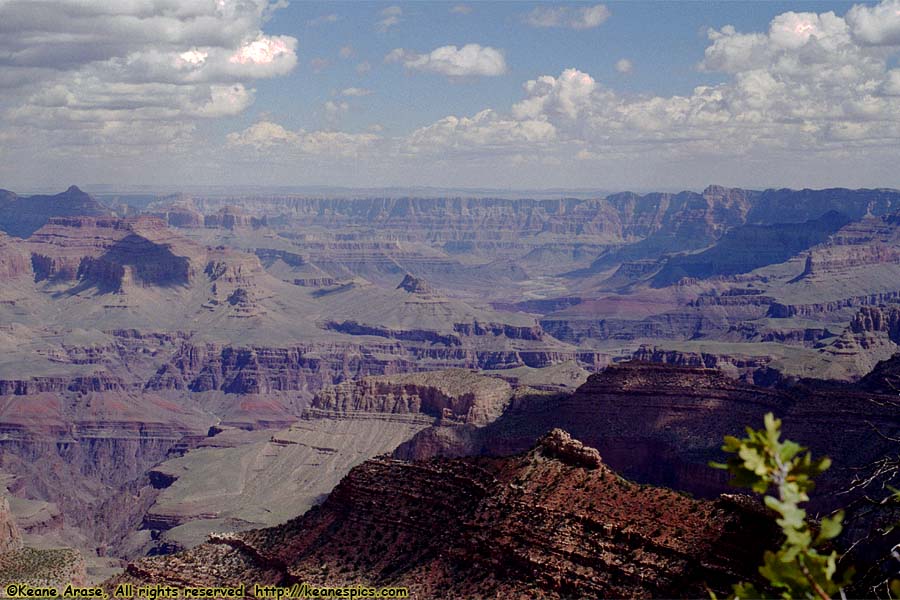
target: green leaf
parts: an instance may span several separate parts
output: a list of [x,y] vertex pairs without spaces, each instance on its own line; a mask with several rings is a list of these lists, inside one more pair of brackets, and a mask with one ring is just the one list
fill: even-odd
[[815,545],[818,545],[823,542],[836,538],[841,532],[844,515],[844,511],[839,511],[830,517],[823,518],[820,523],[820,529],[815,541]]

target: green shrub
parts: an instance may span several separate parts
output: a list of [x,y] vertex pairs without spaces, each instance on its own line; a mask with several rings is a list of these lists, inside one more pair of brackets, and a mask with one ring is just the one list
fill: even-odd
[[[764,495],[764,503],[777,514],[777,522],[784,535],[784,541],[778,550],[765,552],[759,572],[768,581],[770,588],[782,598],[806,598],[828,600],[851,582],[852,568],[838,574],[837,565],[839,555],[834,549],[829,552],[823,549],[842,531],[843,510],[820,521],[817,531],[811,527],[805,509],[800,506],[809,500],[807,493],[814,487],[814,478],[829,468],[831,463],[827,457],[815,460],[805,448],[790,440],[781,440],[781,421],[768,412],[764,419],[764,428],[759,430],[747,427],[747,436],[741,439],[726,435],[723,450],[733,455],[724,463],[710,463],[713,467],[726,470],[732,475],[731,485],[750,489]],[[735,584],[733,598],[763,598],[768,596],[749,583]]]

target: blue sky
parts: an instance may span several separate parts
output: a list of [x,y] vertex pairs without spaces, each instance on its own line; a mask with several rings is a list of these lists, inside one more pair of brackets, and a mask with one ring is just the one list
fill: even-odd
[[307,2],[276,0],[0,1],[0,188],[50,188],[70,183],[159,184],[402,186],[641,189],[697,188],[711,182],[752,187],[900,186],[896,164],[900,138],[900,0],[876,2],[612,2],[602,3],[476,2]]
[[[257,103],[239,122],[248,123],[268,112],[295,127],[317,128],[328,125],[322,106],[336,91],[358,85],[378,92],[365,100],[354,103],[355,109],[346,122],[358,128],[377,122],[396,135],[449,114],[472,114],[486,107],[510,105],[519,99],[523,82],[545,73],[557,74],[570,66],[591,74],[605,85],[630,94],[689,94],[696,84],[722,82],[722,74],[698,72],[697,66],[708,43],[706,29],[731,24],[744,31],[764,30],[773,16],[799,7],[812,12],[845,11],[854,3],[840,2],[608,2],[611,17],[599,27],[581,30],[530,27],[522,23],[522,16],[539,7],[557,4],[526,2],[431,2],[399,3],[349,2],[295,2],[277,12],[265,28],[268,32],[298,37],[300,65],[287,77],[258,83]],[[413,76],[394,65],[383,65],[384,56],[397,46],[425,51],[441,46],[474,43],[503,49],[509,69],[505,76],[452,81],[440,76]],[[380,12],[391,5],[403,8],[402,22],[381,33],[375,28]],[[616,72],[615,63],[625,57],[635,65],[629,74]],[[329,65],[318,72],[308,64],[316,58],[329,60]],[[366,60],[372,65],[372,71],[360,76],[355,67]],[[335,22],[309,24],[312,20],[331,15],[339,17]],[[351,59],[340,58],[340,49],[349,46],[355,51]],[[463,4],[473,9],[467,14],[451,13],[452,8]]]

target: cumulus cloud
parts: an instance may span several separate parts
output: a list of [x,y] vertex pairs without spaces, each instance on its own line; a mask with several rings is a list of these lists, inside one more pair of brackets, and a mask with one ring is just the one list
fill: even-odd
[[595,28],[604,23],[612,15],[605,5],[599,4],[597,5],[578,8],[564,6],[538,7],[527,13],[523,17],[524,22],[533,27],[541,28],[562,27],[579,30]]
[[626,74],[631,72],[633,68],[633,63],[629,59],[623,58],[616,62],[614,66],[616,71],[623,74]]
[[150,146],[153,139],[166,146],[189,135],[194,129],[193,120],[239,114],[253,102],[252,80],[284,75],[295,68],[297,40],[291,36],[269,36],[262,30],[272,11],[285,4],[279,0],[232,0],[204,1],[142,0],[138,2],[103,0],[88,3],[76,0],[4,0],[0,2],[0,83],[5,89],[0,101],[0,117],[9,124],[51,132],[80,131],[82,143],[107,147],[114,153],[117,145],[129,144],[123,133]]
[[349,104],[345,101],[337,101],[327,100],[324,105],[327,120],[332,121],[336,120],[340,116],[349,110]]
[[505,74],[508,69],[503,52],[489,46],[482,46],[478,44],[467,44],[461,47],[451,46],[443,46],[435,49],[428,53],[423,54],[400,48],[392,50],[385,58],[385,62],[392,63],[401,63],[409,70],[425,71],[437,73],[452,77],[483,76],[497,76]]
[[859,43],[867,45],[900,45],[900,0],[889,0],[876,5],[856,5],[849,10],[846,19],[852,34]]
[[376,25],[376,29],[381,32],[385,32],[400,23],[403,12],[400,6],[393,5],[385,8],[379,12],[380,18]]
[[463,151],[481,151],[487,148],[500,149],[525,145],[532,145],[553,140],[556,135],[555,127],[546,121],[534,120],[523,120],[504,118],[489,108],[471,117],[462,117],[448,116],[433,124],[416,130],[408,137],[407,142],[411,150],[417,152],[444,151],[448,149]]
[[[523,97],[506,111],[483,111],[471,117],[449,116],[413,133],[411,143],[426,138],[432,146],[474,152],[479,145],[497,152],[490,131],[508,152],[526,153],[533,142],[514,133],[542,129],[554,150],[584,159],[609,156],[610,151],[696,160],[700,157],[755,157],[763,161],[777,153],[802,154],[845,153],[850,146],[863,157],[866,146],[879,150],[900,144],[900,69],[890,69],[897,50],[885,50],[893,35],[887,12],[897,6],[897,0],[890,0],[879,5],[855,7],[844,17],[832,13],[788,12],[774,16],[765,32],[741,32],[729,25],[708,31],[709,44],[699,65],[703,70],[723,74],[723,83],[697,86],[690,94],[669,96],[618,94],[587,73],[571,67],[556,75],[542,75],[523,84]],[[617,70],[627,72],[631,64],[616,64]],[[871,20],[875,14],[881,27],[876,31]],[[554,16],[552,22],[560,24],[562,17]]]
[[589,75],[571,67],[563,71],[558,78],[546,75],[525,83],[524,88],[527,97],[512,107],[512,113],[517,119],[555,118],[560,117],[572,120],[591,107],[593,100],[593,94],[597,87],[596,81]]
[[378,140],[380,136],[370,133],[350,133],[334,131],[316,131],[308,132],[304,130],[291,131],[276,123],[269,121],[260,121],[241,131],[228,134],[226,143],[233,148],[247,148],[259,153],[274,152],[315,156],[352,157]]

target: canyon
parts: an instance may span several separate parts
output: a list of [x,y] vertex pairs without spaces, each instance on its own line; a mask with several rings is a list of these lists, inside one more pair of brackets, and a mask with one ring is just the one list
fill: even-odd
[[[721,459],[721,440],[773,412],[784,419],[787,436],[836,461],[823,480],[815,511],[856,502],[893,481],[890,469],[855,487],[873,467],[897,454],[896,354],[900,348],[900,195],[896,190],[747,190],[710,186],[701,192],[614,194],[603,197],[508,198],[316,197],[256,193],[96,198],[73,186],[61,194],[30,197],[0,191],[0,480],[7,482],[11,509],[30,547],[44,549],[66,540],[86,558],[85,577],[96,582],[129,565],[123,577],[149,578],[147,555],[212,556],[254,567],[269,548],[253,537],[308,517],[308,527],[359,511],[375,524],[413,509],[379,504],[372,487],[392,495],[451,485],[420,517],[436,521],[445,504],[454,510],[439,541],[417,541],[418,529],[383,531],[418,548],[413,554],[327,558],[308,540],[310,556],[365,581],[409,584],[414,573],[444,573],[420,589],[426,594],[448,585],[449,564],[426,559],[440,547],[462,553],[508,536],[513,523],[532,523],[499,483],[537,455],[548,472],[535,473],[535,487],[592,472],[591,487],[627,480],[657,487],[629,489],[638,508],[681,501],[661,488],[692,492],[702,506],[740,521],[749,517],[708,462]],[[648,519],[635,535],[614,517],[612,504],[591,517],[576,507],[558,518],[580,532],[559,544],[589,543],[599,554],[567,557],[531,538],[488,552],[456,591],[528,593],[524,583],[532,575],[549,598],[573,590],[642,595],[664,594],[680,578],[721,582],[742,572],[733,565],[698,574],[677,557],[694,533],[664,533],[665,549],[653,544]],[[643,584],[630,572],[584,572],[572,564],[599,560],[618,565],[637,550],[657,554]],[[553,455],[543,435],[556,427],[599,453]],[[872,517],[859,516],[847,538],[868,560],[883,550],[883,541],[862,542]],[[468,529],[478,510],[515,512],[495,529]],[[591,538],[589,521],[625,527],[606,550]],[[556,515],[562,496],[535,491],[527,503],[541,514]],[[499,564],[525,569],[496,580]],[[352,492],[372,501],[363,508],[345,496]],[[309,562],[289,577],[315,575]],[[302,544],[292,530],[278,544]],[[534,564],[540,551],[559,562]]]

